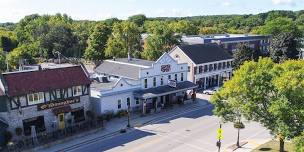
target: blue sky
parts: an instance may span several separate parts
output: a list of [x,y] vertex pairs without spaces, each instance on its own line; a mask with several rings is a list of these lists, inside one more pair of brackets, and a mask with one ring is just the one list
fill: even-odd
[[206,15],[231,14],[255,14],[272,10],[299,10],[304,9],[304,0],[0,0],[0,22],[17,22],[26,15],[37,13],[40,14],[45,14],[66,13],[74,19],[79,19],[100,20],[113,17],[117,17],[121,19],[125,19],[129,16],[136,14],[144,14],[149,17],[164,16],[171,16],[178,17],[183,16]]

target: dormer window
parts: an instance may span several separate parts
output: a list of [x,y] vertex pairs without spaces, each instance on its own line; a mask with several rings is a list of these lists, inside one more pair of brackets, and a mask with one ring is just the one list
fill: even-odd
[[41,103],[45,102],[44,101],[44,93],[43,92],[39,92],[39,93],[28,94],[27,96],[28,100],[28,105],[33,105]]
[[73,88],[73,96],[78,96],[82,95],[82,87],[80,86],[76,86],[74,87]]

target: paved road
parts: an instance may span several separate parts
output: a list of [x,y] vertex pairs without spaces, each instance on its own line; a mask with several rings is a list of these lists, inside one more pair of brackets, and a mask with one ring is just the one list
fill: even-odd
[[[114,152],[165,152],[169,151],[182,152],[210,152],[217,151],[217,147],[215,146],[216,140],[216,130],[219,125],[219,119],[211,114],[213,108],[210,104],[209,106],[166,118],[145,126],[136,128],[127,132],[127,133],[115,136],[110,138],[97,141],[69,149],[69,151],[80,152],[86,151],[93,152],[109,151]],[[241,131],[241,140],[243,141],[257,139],[267,139],[271,137],[267,131],[257,123],[253,122],[245,123],[246,127],[245,129]],[[231,123],[227,123],[222,126],[224,131],[223,147],[226,147],[235,143],[237,132]]]

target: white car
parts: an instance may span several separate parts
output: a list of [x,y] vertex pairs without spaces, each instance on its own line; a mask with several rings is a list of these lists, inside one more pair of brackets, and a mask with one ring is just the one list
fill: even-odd
[[203,94],[212,95],[220,88],[215,87],[217,88],[212,88],[204,90],[203,93]]

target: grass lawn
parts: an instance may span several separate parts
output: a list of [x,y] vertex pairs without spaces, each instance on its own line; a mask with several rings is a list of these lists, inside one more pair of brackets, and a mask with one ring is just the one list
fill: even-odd
[[[279,141],[272,140],[268,142],[262,145],[261,145],[253,150],[252,152],[278,152],[279,150]],[[293,144],[289,142],[285,142],[284,146],[284,150],[287,152],[294,152],[294,148]]]

